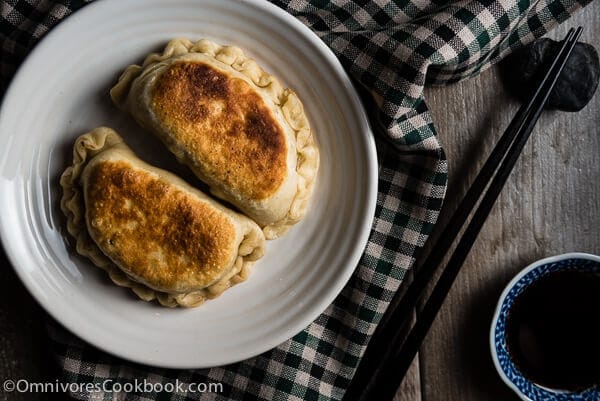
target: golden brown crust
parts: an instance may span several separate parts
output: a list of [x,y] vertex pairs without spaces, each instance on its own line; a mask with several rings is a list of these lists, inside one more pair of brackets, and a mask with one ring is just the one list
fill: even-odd
[[183,292],[189,288],[201,288],[212,284],[228,270],[232,263],[233,246],[236,239],[234,226],[226,216],[205,204],[194,200],[191,196],[161,180],[157,177],[124,161],[105,161],[92,166],[85,188],[86,212],[91,236],[106,255],[121,266],[127,266],[127,273],[157,290]]
[[152,106],[157,116],[171,134],[173,139],[204,163],[205,173],[224,183],[233,192],[243,194],[247,199],[260,200],[271,195],[279,188],[287,173],[286,162],[287,149],[284,134],[276,119],[263,100],[247,82],[238,78],[232,78],[205,63],[181,61],[170,65],[158,78],[152,90]]
[[[153,167],[138,159],[115,131],[109,128],[101,127],[78,137],[73,148],[73,164],[66,169],[59,180],[62,188],[61,208],[67,217],[67,230],[74,239],[77,252],[88,258],[97,266],[106,271],[115,284],[132,289],[137,296],[146,301],[158,300],[164,306],[198,306],[207,299],[215,298],[231,286],[247,279],[252,263],[263,255],[265,238],[259,227],[249,219],[224,207],[171,173]],[[166,263],[161,266],[155,263],[145,268],[139,263],[144,261],[144,249],[149,252],[148,260],[159,250],[163,257],[176,264],[174,271]],[[186,271],[182,263],[177,267],[177,252],[184,252],[185,257],[207,265]],[[200,251],[194,252],[204,233],[216,242],[206,242]],[[231,251],[230,262],[226,265],[224,252]],[[153,249],[136,240],[154,242]],[[176,227],[169,227],[163,217],[173,222]],[[127,247],[132,249],[132,255],[125,255]],[[89,214],[86,210],[86,203],[91,205]],[[131,239],[121,234],[123,229]],[[226,245],[227,241],[233,239],[233,244]],[[130,213],[125,213],[129,204]],[[132,229],[135,225],[139,233]],[[188,233],[194,240],[187,238]],[[112,238],[119,237],[117,242]]]
[[[206,39],[193,42],[187,39],[172,39],[161,53],[153,53],[147,56],[142,65],[131,65],[122,74],[110,93],[115,104],[120,108],[129,112],[142,125],[157,135],[180,162],[184,163],[203,181],[208,184],[214,195],[231,203],[260,225],[268,239],[276,239],[305,216],[315,184],[319,162],[319,152],[301,101],[293,90],[283,87],[278,79],[265,71],[239,48],[234,46],[223,46]],[[265,156],[258,154],[259,168],[264,161],[268,167],[267,172],[249,175],[243,167],[241,177],[229,177],[238,173],[237,169],[227,171],[231,164],[226,158],[212,157],[212,172],[207,171],[205,160],[195,154],[194,143],[189,147],[173,139],[174,127],[184,121],[191,128],[190,121],[221,108],[221,102],[211,102],[212,110],[182,105],[175,107],[166,107],[167,99],[165,95],[163,108],[172,111],[177,108],[183,113],[171,116],[171,129],[162,122],[161,110],[156,113],[153,86],[170,66],[177,63],[202,64],[210,67],[232,80],[245,82],[260,99],[260,104],[265,105],[282,133],[284,150],[267,138],[262,145],[266,147]],[[232,160],[244,160],[237,152],[246,152],[237,137],[235,142],[228,142],[236,149],[231,150]],[[250,188],[257,188],[256,192],[235,190],[229,183],[245,183]],[[285,152],[285,171],[280,170],[279,161],[268,158]],[[265,196],[271,185],[275,186],[282,172],[284,177],[281,183],[271,195]],[[173,93],[191,89],[182,83]],[[194,74],[181,72],[177,75],[181,78]],[[247,96],[242,96],[247,102],[251,99]],[[261,109],[259,115],[267,116]]]

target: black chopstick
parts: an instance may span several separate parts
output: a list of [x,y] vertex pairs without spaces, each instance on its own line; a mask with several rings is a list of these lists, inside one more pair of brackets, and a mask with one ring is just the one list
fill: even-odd
[[[529,102],[521,107],[504,134],[494,149],[456,211],[442,233],[432,251],[418,271],[413,281],[400,301],[392,302],[395,307],[387,311],[371,341],[343,401],[358,400],[385,400],[392,399],[400,382],[403,378],[436,316],[463,263],[523,148],[572,49],[583,29],[579,28],[574,34],[572,28],[565,38],[563,44],[554,61]],[[462,237],[417,321],[405,341],[402,343],[401,327],[409,319],[416,304],[421,297],[428,283],[459,233],[501,161],[501,166]]]

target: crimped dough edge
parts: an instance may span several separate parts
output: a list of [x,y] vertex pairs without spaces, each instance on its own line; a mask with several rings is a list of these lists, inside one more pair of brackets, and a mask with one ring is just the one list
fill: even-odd
[[298,178],[296,194],[286,215],[280,220],[262,227],[266,239],[275,239],[282,235],[303,218],[306,213],[315,184],[319,163],[319,152],[301,101],[293,90],[283,87],[276,77],[266,72],[252,59],[246,56],[241,48],[234,46],[224,46],[203,38],[195,43],[185,38],[177,38],[169,41],[162,54],[154,53],[147,56],[142,65],[130,65],[122,74],[117,83],[110,91],[112,99],[119,108],[127,111],[127,102],[131,86],[134,80],[152,72],[153,66],[170,58],[192,53],[198,53],[211,57],[234,70],[243,74],[280,108],[286,122],[295,133],[297,160],[296,171]]
[[[172,294],[155,290],[133,280],[105,255],[89,235],[85,218],[85,207],[83,191],[80,181],[81,175],[86,165],[94,156],[111,147],[124,143],[122,138],[112,129],[104,127],[99,127],[77,138],[73,148],[73,164],[66,168],[60,178],[60,182],[63,192],[60,204],[61,209],[67,218],[67,231],[75,240],[76,251],[81,255],[88,258],[97,266],[107,272],[112,282],[119,286],[129,288],[140,298],[145,301],[157,300],[161,305],[168,307],[193,307],[201,305],[208,299],[212,299],[217,297],[230,287],[247,279],[253,262],[263,255],[252,252],[245,256],[238,255],[234,265],[227,274],[215,283],[203,289],[181,294]],[[249,232],[239,244],[239,249],[247,246],[247,242],[252,240]]]

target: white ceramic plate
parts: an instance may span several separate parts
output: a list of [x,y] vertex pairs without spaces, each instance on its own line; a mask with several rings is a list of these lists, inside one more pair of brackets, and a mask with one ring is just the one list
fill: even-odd
[[[377,168],[375,149],[363,110],[342,67],[327,47],[298,20],[267,2],[207,0],[101,0],[83,8],[50,32],[26,59],[7,92],[0,113],[0,232],[7,254],[26,287],[54,318],[85,340],[115,355],[144,364],[178,368],[209,367],[242,360],[273,348],[302,330],[332,302],[354,271],[367,240],[376,202]],[[71,148],[75,137],[102,124],[118,130],[139,156],[152,164],[189,176],[186,170],[173,161],[158,141],[143,133],[131,118],[113,107],[107,93],[123,69],[131,63],[140,63],[148,52],[159,51],[173,37],[205,38],[241,47],[288,86],[295,89],[303,101],[321,151],[321,163],[316,190],[308,217],[282,238],[268,244],[266,256],[257,263],[249,279],[196,309],[169,309],[137,300],[129,291],[113,285],[104,273],[66,245],[65,221],[59,209],[59,175],[71,161]]]

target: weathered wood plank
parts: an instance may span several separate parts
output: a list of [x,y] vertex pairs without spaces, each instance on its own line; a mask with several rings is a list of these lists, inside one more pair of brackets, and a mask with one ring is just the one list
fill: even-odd
[[[500,292],[514,274],[531,262],[543,257],[571,251],[600,252],[600,95],[596,94],[591,103],[579,113],[548,112],[543,114],[532,137],[497,203],[455,284],[419,355],[420,378],[411,376],[403,388],[413,388],[417,379],[421,382],[422,399],[426,401],[446,401],[517,400],[496,375],[489,354],[488,336],[492,315]],[[496,68],[492,68],[477,78],[447,87],[428,88],[426,98],[449,159],[451,175],[446,212],[453,210],[510,120],[519,105],[504,92]],[[552,37],[563,37],[569,26],[584,25],[585,29],[582,39],[597,46],[600,42],[600,3],[595,2],[553,33]]]
[[[3,252],[0,248],[0,334],[0,386],[8,379],[16,381],[23,379],[32,382],[54,382],[56,377],[57,369],[48,347],[48,340],[44,322],[44,313],[21,283],[11,267],[6,260]],[[32,401],[49,399],[49,395],[41,393],[31,393],[5,392],[0,389],[0,401]]]
[[[533,137],[483,231],[420,354],[396,397],[396,401],[510,400],[517,399],[497,378],[489,356],[487,337],[492,312],[498,295],[511,276],[528,263],[543,256],[574,250],[600,253],[600,94],[580,113],[545,113]],[[447,87],[426,90],[427,100],[450,161],[451,180],[447,203],[451,210],[466,189],[517,107],[502,89],[494,68],[474,79]],[[0,249],[0,376],[1,380],[22,378],[34,381],[53,381],[56,370],[48,350],[41,309],[32,299],[4,259]],[[595,1],[566,25],[584,24],[586,28],[583,39],[598,46],[600,42],[600,4]],[[26,394],[0,392],[0,400],[45,400],[49,395],[32,393]],[[564,35],[567,27],[562,27],[555,34]]]

